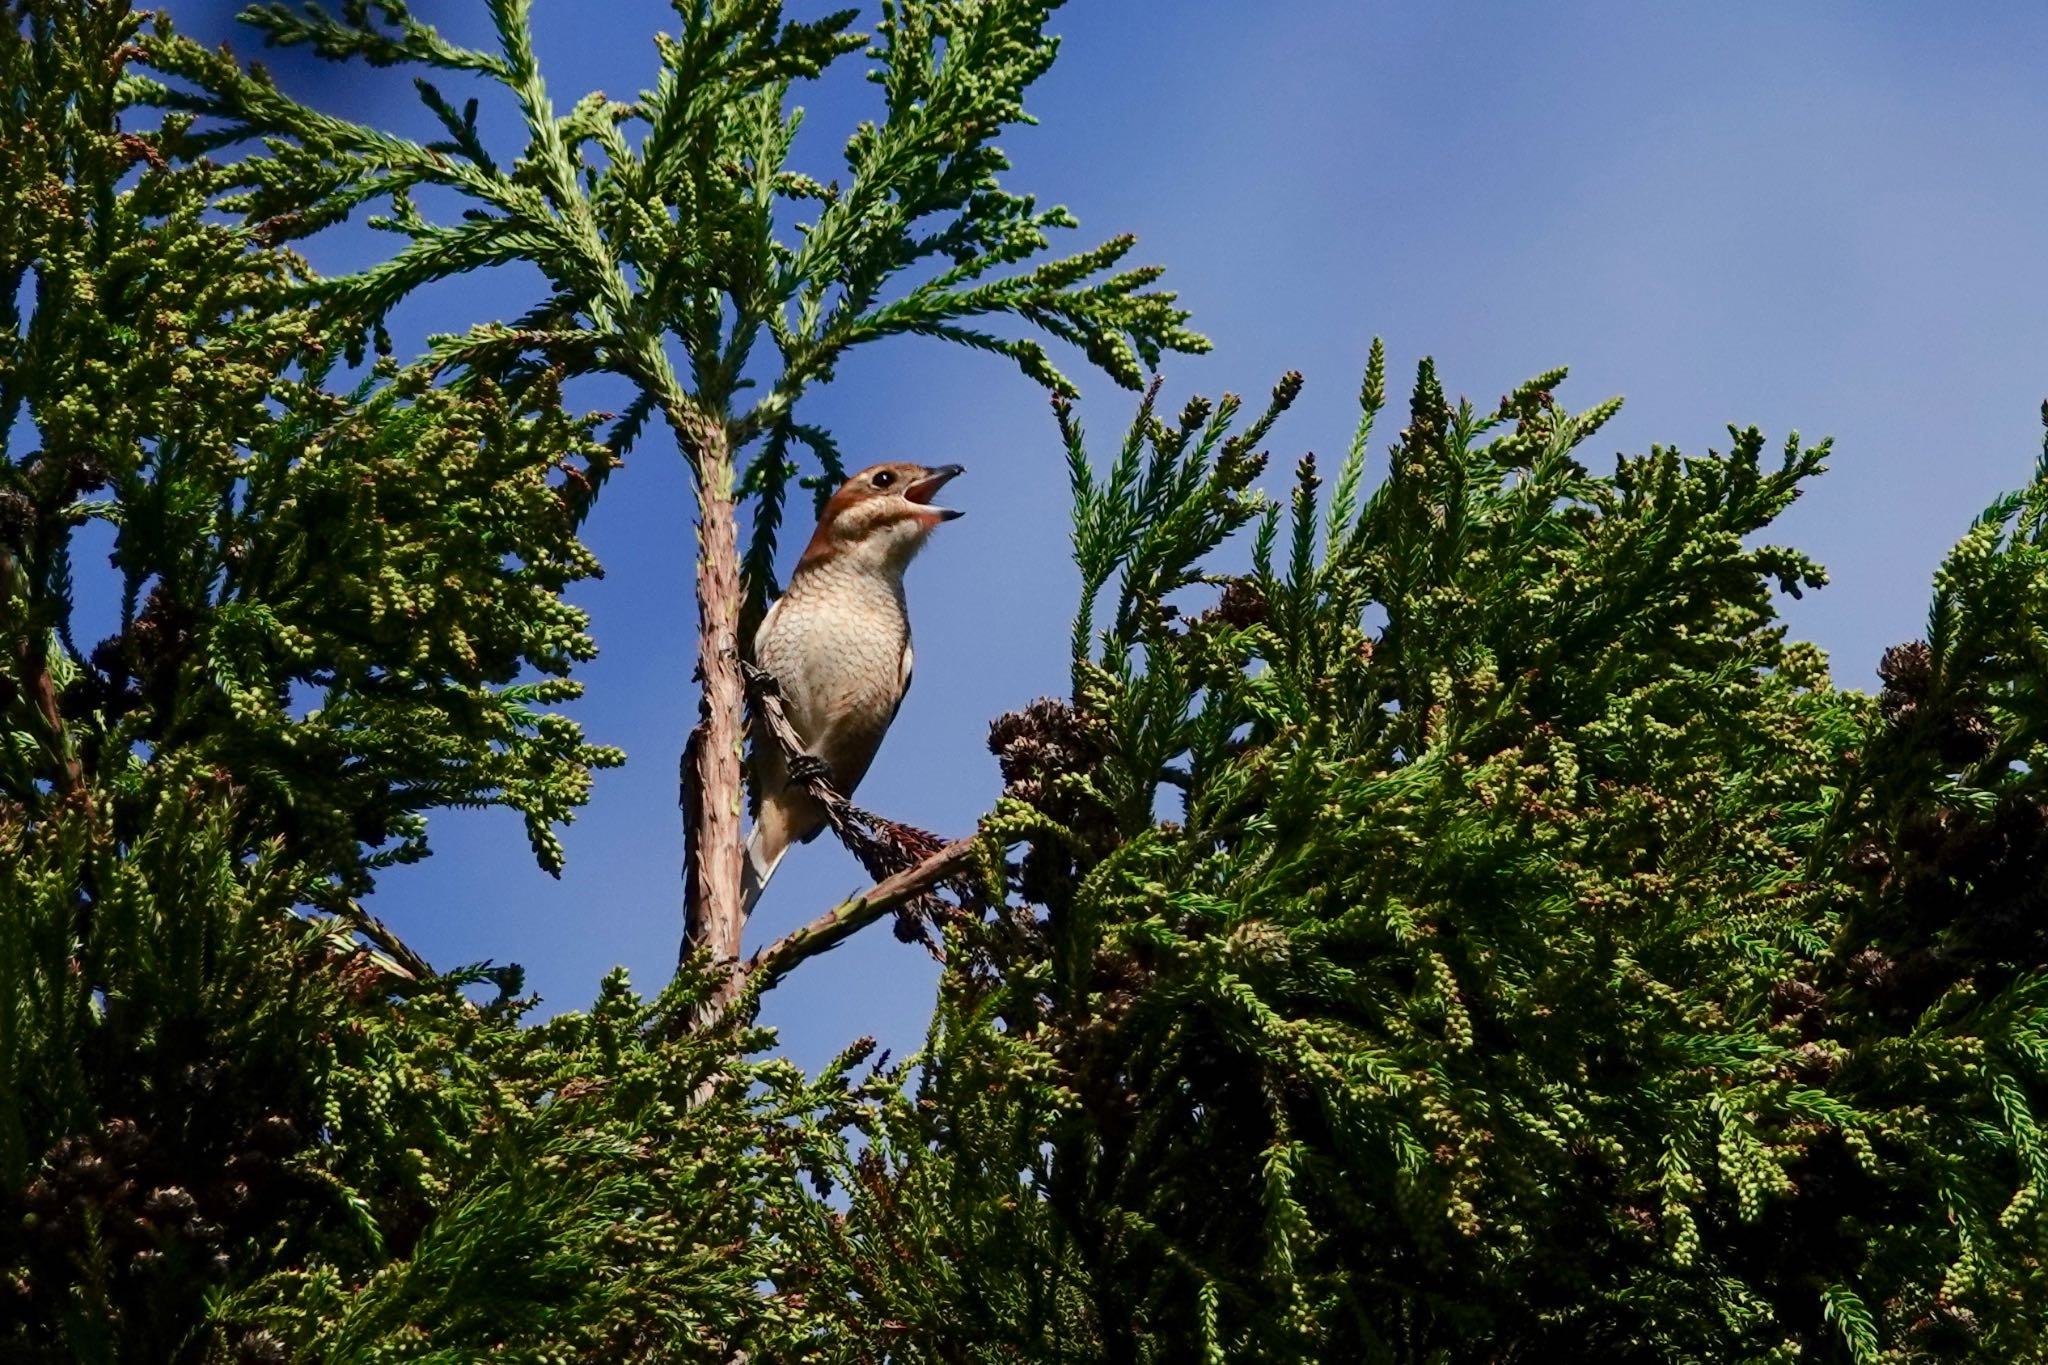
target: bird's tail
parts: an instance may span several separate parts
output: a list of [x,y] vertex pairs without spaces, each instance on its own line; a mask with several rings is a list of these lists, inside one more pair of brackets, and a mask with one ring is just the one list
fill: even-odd
[[750,914],[791,843],[782,832],[782,822],[771,815],[774,803],[764,802],[746,845],[742,871],[742,900],[743,914]]

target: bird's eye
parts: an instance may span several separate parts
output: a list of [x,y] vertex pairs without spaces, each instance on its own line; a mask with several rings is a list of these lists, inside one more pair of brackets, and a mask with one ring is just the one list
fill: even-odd
[[895,476],[892,471],[884,470],[876,473],[872,476],[871,483],[876,489],[888,489],[895,481]]

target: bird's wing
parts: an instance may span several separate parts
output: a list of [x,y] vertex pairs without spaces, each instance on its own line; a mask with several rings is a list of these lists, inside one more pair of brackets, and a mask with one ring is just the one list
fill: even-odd
[[883,733],[892,726],[910,687],[914,670],[914,652],[909,638],[906,633],[899,663],[899,675],[895,702],[891,709],[888,720],[883,727]]
[[777,614],[787,597],[786,593],[774,600],[768,607],[755,631],[752,644],[756,656],[755,663],[759,663],[760,642],[769,635]]
[[899,660],[896,696],[886,713],[880,711],[873,693],[869,693],[865,706],[837,713],[826,727],[813,751],[831,767],[841,795],[851,796],[867,772],[898,712],[913,669],[912,652],[906,639]]

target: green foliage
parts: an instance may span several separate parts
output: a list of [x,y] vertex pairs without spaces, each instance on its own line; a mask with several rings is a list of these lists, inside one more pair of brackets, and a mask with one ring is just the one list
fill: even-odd
[[[796,445],[818,457],[820,499],[844,476],[831,438],[792,416],[798,397],[854,347],[894,335],[928,335],[1004,355],[1060,393],[1074,390],[1038,341],[988,331],[989,320],[1013,316],[1075,347],[1118,381],[1135,388],[1165,352],[1206,350],[1152,266],[1115,270],[1134,244],[1129,236],[1021,271],[1073,217],[1000,185],[1009,163],[992,139],[1027,117],[1022,95],[1054,59],[1047,0],[888,1],[872,40],[851,31],[856,11],[785,21],[779,0],[675,0],[680,32],[657,35],[654,82],[632,103],[592,93],[558,114],[534,58],[527,0],[490,0],[497,51],[455,46],[396,0],[341,8],[254,6],[248,16],[271,42],[481,82],[519,109],[528,143],[514,159],[494,158],[477,127],[478,101],[456,104],[424,76],[417,89],[448,135],[428,145],[317,114],[226,56],[165,32],[144,44],[151,64],[180,83],[131,80],[127,97],[208,117],[177,145],[195,153],[262,139],[266,150],[236,163],[245,191],[227,202],[269,237],[285,241],[336,221],[368,202],[388,201],[393,211],[375,222],[405,239],[390,259],[358,274],[308,285],[346,333],[375,327],[400,298],[455,273],[520,261],[540,268],[551,292],[520,319],[436,340],[431,359],[440,368],[490,376],[539,364],[627,375],[641,394],[609,437],[621,454],[653,412],[667,420],[699,479],[718,497],[732,486],[724,454],[771,436],[738,485],[762,503],[754,524],[752,603],[760,609]],[[886,117],[859,127],[845,144],[845,181],[822,182],[788,164],[802,112],[788,104],[794,85],[865,49]],[[411,198],[422,187],[454,193],[466,207],[458,223],[429,221]],[[683,377],[671,368],[670,342],[687,362]],[[776,356],[763,378],[764,340]]]
[[[841,1068],[809,1082],[785,1064],[734,1061],[768,1041],[760,1032],[679,1030],[714,983],[692,975],[645,1004],[615,974],[589,1012],[530,1023],[514,970],[460,973],[394,993],[388,972],[343,929],[292,915],[304,892],[285,858],[246,863],[235,855],[233,788],[188,768],[185,786],[168,788],[147,836],[116,859],[105,852],[106,833],[75,817],[0,832],[0,980],[4,980],[5,1195],[0,1200],[0,1262],[7,1271],[0,1354],[22,1361],[625,1359],[725,1360],[738,1348],[771,1358],[803,1328],[791,1305],[757,1288],[787,1270],[779,1240],[757,1235],[778,1209],[803,1203],[799,1168],[835,1158],[843,1126],[858,1114]],[[490,978],[496,998],[473,1005],[462,987]],[[99,894],[81,906],[75,887],[98,883]]]
[[[1826,453],[1736,430],[1726,455],[1628,457],[1599,477],[1574,456],[1617,406],[1565,413],[1542,375],[1486,414],[1449,402],[1425,362],[1384,481],[1366,495],[1363,463],[1385,387],[1377,346],[1362,391],[1364,419],[1327,497],[1313,459],[1301,462],[1285,515],[1254,492],[1259,443],[1300,382],[1290,375],[1260,418],[1196,399],[1172,422],[1147,403],[1102,472],[1066,418],[1082,584],[1073,704],[1040,702],[994,729],[1010,792],[983,829],[993,844],[1022,846],[997,913],[957,930],[913,1128],[848,1215],[868,1243],[912,1246],[929,1264],[994,1260],[1021,1285],[969,1329],[920,1303],[945,1272],[901,1270],[861,1284],[865,1331],[898,1319],[923,1325],[891,1358],[1515,1360],[2021,1360],[2041,1351],[2042,947],[2038,608],[2046,482],[1996,506],[1939,577],[1933,646],[1894,651],[1883,705],[1831,689],[1818,651],[1786,642],[1771,597],[1821,581],[1810,560],[1755,541]],[[1217,578],[1203,561],[1255,520],[1252,574]],[[1194,616],[1178,609],[1205,582],[1223,593]]]
[[[249,236],[207,218],[228,173],[207,165],[171,166],[154,137],[111,132],[111,78],[100,72],[96,115],[62,93],[78,85],[38,66],[135,29],[110,6],[50,6],[36,39],[18,23],[7,37],[18,100],[50,99],[21,122],[20,190],[9,199],[7,298],[32,279],[35,305],[9,332],[0,407],[33,423],[37,448],[12,452],[4,469],[6,617],[23,669],[4,700],[19,743],[0,756],[9,797],[45,805],[38,784],[104,781],[122,796],[146,792],[150,757],[177,752],[221,767],[243,788],[252,845],[281,837],[355,891],[369,867],[420,851],[419,812],[436,806],[502,804],[523,812],[544,862],[560,860],[549,826],[583,800],[591,768],[619,760],[534,706],[576,695],[574,683],[514,683],[529,670],[558,676],[595,649],[560,589],[596,568],[573,534],[590,469],[605,459],[543,375],[515,392],[484,384],[462,394],[428,389],[425,374],[382,367],[346,398],[322,391],[328,362],[309,315],[288,303],[304,270],[285,252],[250,250]],[[91,646],[71,636],[73,544],[81,526],[112,525],[120,607],[117,633]],[[115,190],[127,165],[144,167],[131,189]],[[70,34],[91,19],[110,31]]]
[[[426,854],[427,815],[446,806],[504,805],[524,818],[541,866],[560,867],[556,833],[617,754],[545,708],[578,695],[569,673],[595,646],[562,591],[597,568],[576,532],[645,418],[659,410],[712,486],[725,451],[770,436],[746,489],[779,510],[796,442],[838,469],[831,438],[789,416],[797,394],[861,341],[920,331],[997,350],[1064,388],[1037,344],[980,333],[977,318],[1021,316],[1132,381],[1166,349],[1199,347],[1149,269],[1107,274],[1130,241],[1015,273],[1068,218],[999,188],[996,136],[1053,54],[1042,5],[907,5],[888,11],[873,48],[891,116],[855,135],[844,192],[788,171],[787,85],[862,45],[845,16],[784,25],[774,4],[683,5],[654,89],[634,106],[589,99],[558,120],[534,66],[523,5],[495,5],[499,53],[460,51],[391,4],[257,17],[275,40],[480,75],[511,91],[533,142],[501,168],[464,110],[422,84],[450,139],[431,148],[327,119],[115,0],[21,0],[0,45],[10,116],[0,123],[0,440],[0,1241],[0,1352],[12,1359],[777,1359],[809,1349],[803,1299],[760,1292],[801,1274],[776,1226],[822,1216],[796,1177],[842,1169],[849,1126],[871,1123],[882,1081],[848,1082],[861,1048],[816,1081],[747,1057],[768,1039],[736,1023],[688,1031],[717,982],[690,971],[648,1004],[610,980],[591,1011],[532,1024],[513,969],[436,976],[357,904],[378,873]],[[517,259],[540,265],[553,291],[528,317],[441,341],[419,366],[382,361],[339,381],[401,296],[455,272]],[[406,245],[363,275],[323,282],[283,244],[378,199]],[[82,527],[111,527],[115,633],[75,639]],[[599,368],[631,376],[643,395],[604,439],[563,405],[563,384]],[[764,331],[784,358],[768,394],[742,413],[730,401]],[[452,228],[425,223],[410,197],[421,186],[457,190],[475,210]],[[795,199],[817,207],[799,238],[776,238],[773,211]],[[121,131],[118,112],[145,101],[162,112],[155,131]],[[757,517],[756,563],[772,557],[775,515]]]
[[[0,1256],[0,1353],[17,1360],[356,1358],[379,1351],[470,1358],[491,1346],[628,1355],[652,1331],[709,1356],[773,1328],[778,1313],[755,1290],[774,1262],[746,1248],[765,1193],[793,1180],[795,1155],[840,1127],[820,1115],[845,1088],[734,1060],[765,1040],[751,1033],[676,1036],[708,985],[688,976],[653,1006],[611,983],[591,1015],[524,1026],[527,1001],[467,1002],[464,976],[435,979],[355,903],[380,869],[424,854],[426,812],[454,805],[501,805],[522,814],[544,867],[561,859],[554,832],[617,755],[543,707],[577,694],[566,673],[594,647],[561,590],[596,567],[574,535],[608,455],[559,404],[559,375],[546,371],[435,389],[427,371],[382,365],[339,395],[298,261],[212,212],[237,173],[172,157],[182,120],[157,135],[116,132],[114,87],[139,23],[116,3],[14,5],[0,47],[11,115],[0,127],[0,292],[11,312],[0,344],[7,449],[0,467]],[[111,525],[116,633],[94,645],[73,637],[75,549],[92,523]]]
[[[780,1241],[759,1235],[762,1225],[807,1198],[794,1183],[798,1169],[837,1155],[841,1127],[861,1112],[845,1075],[865,1053],[857,1048],[813,1082],[783,1062],[729,1066],[730,1051],[761,1046],[764,1035],[702,1033],[664,1041],[712,983],[695,977],[652,1004],[639,1001],[615,972],[588,1014],[562,1014],[536,1026],[523,1021],[530,999],[471,1006],[449,980],[398,1010],[367,1020],[337,1061],[326,1100],[335,1203],[351,1202],[369,1254],[334,1254],[271,1275],[216,1303],[211,1315],[223,1337],[284,1342],[294,1359],[728,1359],[742,1349],[773,1359],[808,1332],[796,1301],[760,1293],[763,1280],[789,1273]],[[437,1145],[407,1149],[427,1133]],[[412,1159],[392,1171],[394,1152]]]

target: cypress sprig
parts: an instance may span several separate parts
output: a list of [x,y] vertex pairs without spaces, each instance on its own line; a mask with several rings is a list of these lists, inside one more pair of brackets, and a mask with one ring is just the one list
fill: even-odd
[[[162,27],[142,43],[151,66],[178,84],[135,75],[123,85],[124,99],[206,117],[209,131],[184,134],[179,146],[203,152],[265,140],[266,150],[236,162],[248,220],[276,239],[299,235],[386,197],[398,212],[382,221],[408,241],[387,263],[306,286],[362,335],[401,298],[438,278],[517,260],[539,265],[555,289],[548,311],[592,347],[578,367],[616,369],[659,389],[649,347],[665,332],[683,342],[694,397],[726,418],[741,442],[770,431],[851,346],[898,333],[933,334],[1006,355],[1059,392],[1073,391],[1039,344],[981,331],[975,320],[1007,313],[1033,322],[1130,386],[1166,352],[1207,349],[1149,267],[1106,275],[1134,245],[1127,235],[1018,274],[996,274],[1040,254],[1073,217],[1000,187],[1009,162],[992,139],[1028,118],[1022,98],[1057,50],[1043,29],[1053,5],[1023,0],[970,5],[891,3],[871,40],[851,31],[852,10],[811,21],[785,21],[777,2],[683,9],[681,31],[658,39],[655,83],[631,104],[589,96],[558,116],[534,61],[526,4],[493,4],[499,52],[457,47],[399,3],[324,9],[261,5],[247,15],[272,44],[308,46],[326,56],[480,76],[502,88],[523,116],[528,144],[515,158],[491,155],[478,128],[476,100],[459,109],[424,77],[419,94],[449,135],[431,145],[330,118],[292,100],[265,78]],[[801,111],[785,108],[793,84],[864,48],[889,113],[847,141],[845,184],[823,185],[786,165]],[[497,372],[507,347],[546,348],[548,339],[485,331],[436,343],[440,364]],[[763,338],[778,348],[782,369],[757,401],[735,408],[741,370]],[[418,214],[408,192],[425,185],[454,191],[474,206],[463,222],[438,224]],[[789,239],[776,235],[773,212],[784,200],[817,206]]]

